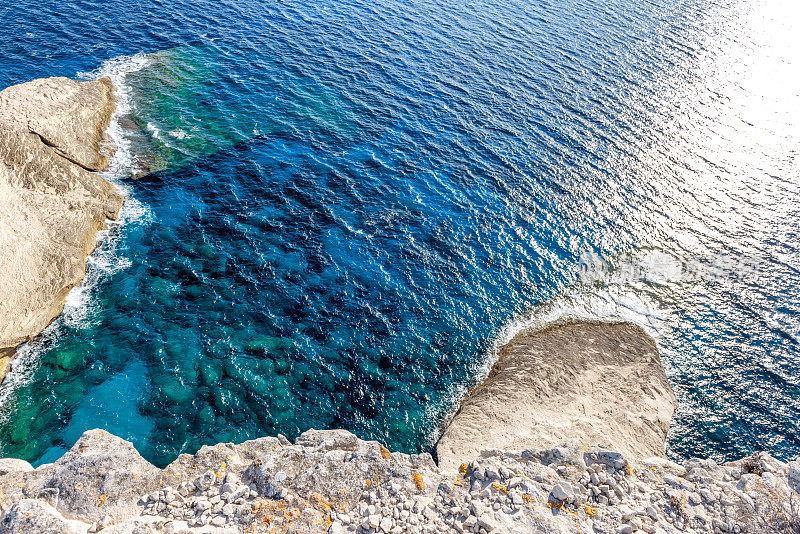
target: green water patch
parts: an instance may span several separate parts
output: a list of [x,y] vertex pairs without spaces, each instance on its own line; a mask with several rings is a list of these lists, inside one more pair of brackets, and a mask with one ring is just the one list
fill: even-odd
[[[350,143],[358,137],[355,117],[346,103],[310,76],[286,71],[268,57],[249,50],[246,61],[259,67],[258,78],[238,72],[230,64],[237,65],[244,57],[232,62],[232,57],[242,52],[226,46],[211,43],[197,46],[183,46],[149,54],[147,66],[126,76],[125,81],[131,94],[132,104],[130,114],[122,120],[128,123],[128,131],[142,168],[148,173],[184,167],[194,159],[212,154],[247,139],[280,135]],[[227,94],[237,94],[235,99],[219,98]]]

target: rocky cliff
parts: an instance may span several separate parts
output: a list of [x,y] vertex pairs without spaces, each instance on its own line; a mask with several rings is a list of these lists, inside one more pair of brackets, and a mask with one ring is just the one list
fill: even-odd
[[467,397],[439,440],[436,451],[441,465],[451,468],[487,449],[519,450],[525,448],[548,448],[569,439],[576,439],[585,444],[602,445],[634,458],[665,455],[665,440],[677,402],[663,370],[654,340],[639,327],[633,324],[583,321],[561,321],[542,328],[522,332],[500,350],[499,357],[486,380]]
[[108,148],[105,133],[114,108],[113,89],[109,79],[85,82],[78,82],[64,78],[47,78],[18,85],[0,91],[0,358],[0,375],[4,375],[7,361],[17,345],[36,336],[61,312],[67,293],[83,280],[86,256],[95,248],[97,232],[105,226],[106,220],[117,216],[123,201],[113,186],[96,173],[108,165]]
[[[182,455],[162,470],[143,459],[131,444],[100,430],[87,431],[60,460],[34,469],[26,461],[0,458],[0,533],[108,534],[306,532],[338,533],[471,532],[612,533],[739,532],[800,533],[800,461],[784,463],[763,453],[723,465],[696,459],[678,465],[664,458],[664,440],[676,403],[652,340],[636,325],[568,321],[521,333],[504,348],[489,377],[467,397],[437,445],[438,466],[429,454],[401,454],[342,430],[308,431],[292,443],[282,436],[205,447],[193,455]],[[0,92],[0,357],[7,358],[18,344],[36,335],[61,311],[66,293],[83,278],[85,257],[94,248],[97,231],[119,212],[123,199],[95,172],[109,164],[102,143],[113,105],[112,88],[107,80],[80,83],[58,77],[19,85]]]
[[293,444],[281,436],[204,448],[194,455],[183,455],[161,471],[141,458],[131,444],[100,430],[88,431],[59,461],[33,469],[27,462],[0,459],[0,533],[38,533],[69,534],[96,532],[112,534],[177,533],[265,533],[269,532],[358,533],[478,532],[515,533],[707,533],[734,532],[795,534],[800,526],[800,461],[786,464],[763,453],[721,466],[710,460],[692,460],[680,465],[658,457],[639,461],[612,451],[571,442],[549,449],[526,449],[519,451],[488,450],[453,470],[438,468],[429,456],[392,453],[376,442],[362,441],[344,430],[307,431]]

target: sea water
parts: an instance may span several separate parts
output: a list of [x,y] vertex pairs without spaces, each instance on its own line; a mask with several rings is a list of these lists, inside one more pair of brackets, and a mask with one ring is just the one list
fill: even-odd
[[87,429],[100,427],[131,441],[147,459],[162,465],[205,444],[283,433],[291,439],[308,428],[345,428],[404,452],[429,451],[463,394],[486,374],[499,347],[524,327],[563,316],[619,317],[637,322],[656,338],[665,368],[680,401],[667,444],[671,457],[709,456],[724,461],[760,449],[785,459],[800,454],[800,318],[798,232],[800,221],[800,120],[798,7],[778,0],[601,2],[487,0],[476,3],[442,2],[149,1],[42,1],[0,6],[0,88],[41,76],[113,77],[119,102],[111,132],[119,148],[107,177],[126,194],[126,206],[88,261],[86,283],[71,293],[64,312],[38,339],[24,346],[0,393],[0,453],[42,463],[56,459]]

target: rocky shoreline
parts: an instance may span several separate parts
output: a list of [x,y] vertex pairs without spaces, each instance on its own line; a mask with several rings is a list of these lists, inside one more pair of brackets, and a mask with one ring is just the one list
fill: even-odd
[[95,249],[97,233],[106,227],[107,219],[116,219],[123,202],[115,187],[96,173],[108,167],[110,146],[106,133],[115,106],[114,89],[109,78],[79,83],[65,78],[45,78],[13,86],[0,91],[0,380],[3,377],[18,345],[35,337],[62,312],[68,292],[84,279],[86,257]]
[[[430,454],[411,455],[390,451],[378,442],[361,440],[345,430],[308,430],[292,443],[283,436],[207,446],[160,469],[143,459],[131,444],[102,430],[89,430],[56,462],[34,468],[24,460],[0,458],[0,533],[266,533],[270,532],[373,533],[435,532],[558,533],[800,533],[800,460],[784,463],[764,452],[720,466],[712,460],[694,459],[678,464],[664,458],[666,434],[677,403],[662,367],[654,341],[640,327],[627,323],[566,320],[521,333],[503,348],[488,378],[471,392],[444,431],[436,449],[438,465]],[[82,83],[50,77],[0,91],[0,371],[18,344],[40,333],[62,310],[67,292],[83,279],[86,256],[94,249],[97,232],[119,213],[123,199],[97,172],[109,164],[104,133],[113,110],[113,89],[108,79]]]
[[[626,436],[664,437],[663,410],[671,416],[675,398],[652,385],[666,380],[658,374],[614,373],[597,362],[617,362],[621,369],[648,368],[659,359],[647,334],[633,324],[566,321],[520,334],[505,347],[490,377],[468,397],[440,440],[438,466],[430,454],[411,455],[390,451],[378,442],[361,440],[345,430],[308,430],[293,443],[283,436],[266,437],[239,444],[225,443],[203,448],[194,455],[183,454],[162,470],[146,462],[130,443],[101,430],[88,431],[59,461],[33,469],[26,461],[0,459],[0,534],[29,532],[134,534],[147,533],[393,533],[461,532],[530,533],[797,533],[800,528],[800,461],[785,463],[763,452],[722,466],[708,459],[694,459],[678,464],[654,454],[652,440],[615,441]],[[579,391],[604,391],[607,409],[594,412],[595,425],[587,425],[584,416],[569,416],[572,398],[557,384],[583,384]],[[560,390],[566,416],[554,419],[565,440],[535,430],[556,424],[542,417]],[[520,398],[500,388],[509,386],[498,378],[511,369],[518,373],[515,384],[525,386],[527,416],[517,411]],[[466,408],[488,402],[493,407],[479,434],[470,433],[476,423]],[[514,433],[513,447],[498,448],[507,433],[495,431],[510,426],[516,417],[522,433]],[[628,399],[632,414],[627,429],[620,428],[621,399]],[[595,367],[601,376],[596,383],[575,370]],[[600,441],[611,447],[594,445],[598,430],[612,432]],[[659,398],[664,405],[648,410],[638,409]],[[625,454],[613,449],[614,442],[624,444]],[[615,388],[609,377],[626,380]],[[468,445],[452,438],[467,434]],[[546,349],[547,359],[537,359],[537,352]],[[621,396],[613,401],[609,388]],[[663,440],[655,452],[663,455]]]
[[317,532],[322,533],[480,532],[605,533],[796,533],[800,523],[800,462],[784,463],[763,453],[720,466],[711,460],[692,460],[679,464],[657,458],[636,461],[612,451],[570,442],[554,448],[516,451],[488,450],[453,471],[438,468],[428,454],[412,455],[391,452],[376,442],[363,441],[343,430],[307,431],[293,444],[281,436],[203,448],[194,455],[182,455],[161,471],[141,458],[131,444],[100,430],[88,431],[59,461],[34,469],[21,460],[0,460],[0,533],[197,533]]
[[629,323],[565,320],[521,332],[499,351],[499,356],[487,379],[467,396],[437,444],[437,454],[440,465],[454,468],[465,458],[475,457],[484,449],[518,450],[525,448],[545,448],[569,439],[578,439],[583,443],[605,446],[633,458],[665,456],[665,441],[677,402],[662,366],[654,340],[639,326]]

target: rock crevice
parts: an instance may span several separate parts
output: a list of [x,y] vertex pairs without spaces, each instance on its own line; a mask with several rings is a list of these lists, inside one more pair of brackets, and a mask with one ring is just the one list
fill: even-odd
[[45,78],[10,87],[0,92],[0,357],[0,376],[4,375],[7,361],[13,356],[15,347],[39,334],[62,311],[66,295],[83,280],[86,258],[96,246],[96,234],[105,227],[107,219],[115,219],[124,201],[116,188],[95,172],[108,167],[111,148],[106,133],[114,107],[113,87],[109,79],[79,82],[64,78]]

